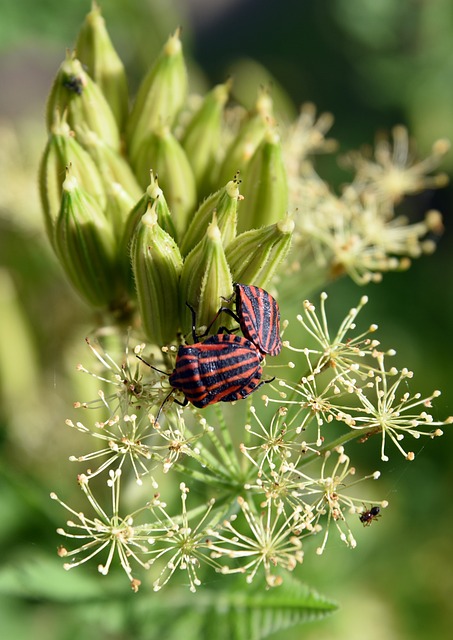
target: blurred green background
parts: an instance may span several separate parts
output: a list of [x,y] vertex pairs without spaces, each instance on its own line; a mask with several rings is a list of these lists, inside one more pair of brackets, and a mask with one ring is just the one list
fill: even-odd
[[[0,635],[5,638],[120,638],[139,637],[115,624],[114,616],[102,623],[79,605],[89,595],[90,583],[80,580],[80,601],[65,600],[58,561],[49,563],[59,542],[54,529],[61,524],[61,512],[47,497],[52,489],[73,500],[76,491],[67,457],[79,448],[79,441],[64,425],[77,387],[81,400],[91,396],[89,380],[84,390],[73,366],[84,356],[82,339],[95,322],[87,309],[69,289],[43,235],[36,181],[37,164],[45,142],[44,113],[46,96],[66,47],[71,47],[90,2],[49,0],[1,0],[0,15],[0,435]],[[308,0],[227,0],[221,1],[107,0],[101,4],[113,40],[128,68],[133,89],[169,33],[180,24],[195,88],[221,82],[232,70],[239,79],[245,59],[263,64],[296,105],[308,100],[336,115],[332,133],[343,151],[373,142],[375,131],[406,123],[425,155],[436,138],[453,136],[453,5],[450,0]],[[359,544],[355,551],[345,549],[333,536],[323,557],[307,553],[300,577],[342,606],[339,612],[324,621],[284,635],[280,638],[419,640],[450,637],[453,624],[453,490],[452,437],[448,430],[442,439],[415,442],[416,461],[411,465],[394,454],[384,467],[370,447],[358,451],[365,469],[379,468],[384,472],[375,496],[391,501],[381,520],[368,529],[354,528]],[[347,279],[328,288],[330,317],[340,320],[365,292],[371,299],[362,314],[362,323],[378,322],[382,344],[398,348],[397,364],[416,371],[410,388],[428,394],[437,387],[443,391],[434,409],[440,420],[453,412],[452,364],[453,276],[451,211],[453,190],[451,186],[439,192],[427,192],[408,201],[415,220],[428,208],[438,208],[445,216],[446,231],[435,254],[416,261],[408,272],[386,275],[382,284],[359,288]],[[317,165],[322,176],[336,186],[349,178],[328,157]],[[42,598],[42,585],[33,592],[40,575],[49,591],[49,599]],[[453,156],[450,152],[443,169],[453,173]],[[239,87],[254,96],[256,86]],[[294,309],[285,308],[282,315],[292,317]],[[58,598],[51,589],[58,584]]]

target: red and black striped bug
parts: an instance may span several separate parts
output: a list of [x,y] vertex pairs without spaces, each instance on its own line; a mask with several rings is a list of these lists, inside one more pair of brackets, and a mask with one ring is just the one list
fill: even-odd
[[280,334],[280,316],[278,304],[274,298],[265,290],[257,286],[234,283],[236,313],[227,307],[221,307],[206,332],[206,334],[221,312],[226,313],[235,319],[239,324],[244,335],[262,354],[274,356],[280,353],[282,346]]
[[[192,330],[194,345],[183,345],[179,347],[174,370],[169,376],[170,385],[174,388],[182,391],[185,398],[184,404],[190,402],[199,409],[218,402],[230,402],[245,398],[263,384],[274,380],[261,381],[262,371],[261,363],[263,356],[250,341],[243,337],[226,333],[218,333],[200,342],[195,330],[195,310],[189,305],[192,315]],[[152,368],[156,368],[139,357],[146,364]]]
[[361,523],[365,526],[370,526],[373,521],[374,520],[380,517],[380,506],[373,506],[368,510],[366,510],[360,514],[359,519]]
[[182,391],[186,399],[199,408],[222,401],[226,402],[238,400],[246,397],[265,382],[260,380],[262,375],[261,355],[250,341],[240,336],[228,334],[216,334],[201,342],[190,345],[181,345],[178,351],[175,368],[169,379],[171,386]]

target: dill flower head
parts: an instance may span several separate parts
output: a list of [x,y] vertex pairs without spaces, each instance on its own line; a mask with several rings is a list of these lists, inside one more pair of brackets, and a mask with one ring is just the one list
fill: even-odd
[[438,168],[443,158],[450,148],[449,140],[442,139],[438,140],[433,144],[431,154],[421,160],[417,160],[413,146],[410,140],[407,128],[400,125],[392,129],[392,143],[387,136],[382,136],[377,140],[374,150],[374,156],[371,160],[372,151],[366,148],[363,152],[351,152],[344,157],[343,161],[345,165],[355,169],[356,174],[353,186],[359,192],[370,192],[375,193],[379,200],[391,206],[398,203],[405,195],[414,194],[427,189],[439,188],[447,184],[448,178],[445,173],[431,175],[434,170]]
[[222,527],[210,532],[209,546],[211,550],[211,557],[223,560],[245,559],[245,563],[238,567],[222,566],[222,573],[245,573],[247,582],[252,582],[261,567],[264,571],[267,587],[273,587],[281,584],[283,578],[274,570],[278,567],[291,571],[304,560],[301,542],[295,531],[294,523],[296,517],[294,513],[287,515],[283,503],[276,504],[269,499],[258,512],[252,503],[248,502],[242,497],[238,497],[238,503],[242,513],[241,520],[235,515],[224,521]]
[[124,351],[119,358],[112,356],[99,342],[95,346],[90,339],[86,338],[86,343],[97,361],[95,370],[88,369],[82,363],[77,366],[78,371],[89,375],[99,381],[101,387],[98,393],[98,399],[87,402],[76,402],[74,406],[78,408],[94,408],[105,407],[112,418],[118,413],[131,413],[139,407],[142,403],[160,405],[168,392],[162,384],[162,376],[153,372],[148,383],[143,382],[138,356],[143,352],[145,345],[140,343],[131,349],[129,343],[129,336],[127,336]]
[[[303,314],[297,315],[297,319],[309,336],[314,339],[315,347],[308,350],[304,347],[303,352],[317,357],[315,372],[321,371],[328,367],[343,373],[353,370],[360,372],[363,376],[367,375],[368,368],[366,359],[375,352],[380,343],[376,338],[371,337],[378,329],[377,324],[371,324],[366,330],[354,335],[353,333],[356,329],[356,319],[362,309],[368,302],[368,296],[362,296],[357,306],[351,308],[335,333],[329,329],[326,308],[327,295],[324,291],[320,296],[319,312],[312,302],[305,300],[303,304]],[[295,352],[302,351],[285,342],[286,347]],[[394,355],[394,351],[389,351],[387,355]]]
[[[154,591],[158,591],[167,583],[177,570],[185,571],[189,582],[190,591],[194,592],[201,584],[198,574],[198,570],[203,563],[219,567],[208,555],[209,542],[207,536],[206,523],[216,500],[211,500],[193,513],[189,514],[186,505],[189,489],[183,481],[179,487],[182,507],[181,514],[177,517],[170,516],[165,505],[157,494],[148,506],[155,518],[155,523],[150,532],[149,542],[152,546],[149,551],[149,566],[153,565],[157,561],[164,564],[159,576],[153,583]],[[190,521],[201,511],[201,517],[195,526],[191,526]]]
[[285,136],[284,145],[284,151],[287,169],[290,180],[292,176],[297,178],[304,166],[304,162],[311,154],[330,153],[336,150],[338,144],[335,140],[325,137],[326,133],[330,130],[333,124],[333,115],[327,112],[321,114],[317,117],[315,104],[311,103],[305,103],[301,106],[299,116],[295,122],[289,126]]
[[445,421],[435,420],[433,415],[428,411],[432,406],[432,400],[440,396],[441,392],[437,390],[433,391],[431,395],[424,397],[419,392],[413,393],[403,389],[413,377],[413,372],[405,368],[398,370],[392,367],[389,371],[385,370],[383,354],[379,353],[375,356],[380,371],[372,371],[368,383],[356,389],[356,393],[360,406],[354,416],[351,428],[364,432],[363,441],[375,434],[381,434],[382,441],[381,448],[381,459],[387,462],[389,458],[385,452],[386,441],[387,437],[395,444],[399,452],[408,460],[412,461],[415,457],[414,451],[406,451],[401,443],[405,436],[411,436],[415,439],[425,436],[432,438],[444,435],[441,426],[453,422],[453,418],[449,418]]
[[[350,463],[350,458],[346,454],[343,446],[338,446],[334,449],[326,451],[323,456],[319,475],[315,475],[313,471],[309,473],[295,465],[288,465],[285,471],[290,478],[293,488],[291,495],[292,504],[300,511],[300,527],[305,530],[308,536],[319,533],[324,530],[322,541],[315,551],[319,556],[323,553],[328,540],[330,528],[333,526],[337,531],[341,540],[348,546],[354,549],[357,544],[351,529],[347,521],[347,516],[361,512],[362,506],[365,501],[362,496],[356,497],[351,494],[351,487],[367,480],[377,480],[380,476],[380,472],[376,471],[358,479],[353,479],[357,471]],[[384,500],[379,503],[383,507],[387,507],[388,503]],[[331,467],[332,454],[336,459]]]
[[133,576],[132,562],[136,563],[143,568],[148,568],[148,563],[141,557],[148,551],[147,537],[134,527],[134,514],[120,516],[120,488],[121,470],[109,470],[109,478],[107,484],[111,492],[111,510],[108,514],[98,501],[90,488],[88,478],[84,475],[78,475],[78,482],[90,505],[94,515],[89,517],[82,512],[77,512],[61,500],[54,492],[50,496],[68,511],[74,517],[67,522],[68,529],[59,528],[57,532],[68,539],[75,541],[80,545],[70,551],[61,545],[58,551],[59,556],[71,559],[63,565],[68,570],[79,566],[91,560],[107,549],[107,558],[103,563],[98,565],[98,571],[104,575],[108,574],[115,556],[119,559],[120,564],[130,581],[132,590],[137,591],[141,581]]
[[[356,336],[350,335],[356,328],[355,319],[368,298],[363,297],[357,307],[350,310],[337,332],[330,334],[325,307],[326,294],[321,294],[320,312],[307,300],[304,304],[304,315],[297,318],[309,336],[315,343],[315,348],[297,348],[285,341],[284,346],[293,352],[302,354],[307,371],[298,382],[282,379],[278,380],[279,392],[265,396],[266,403],[286,406],[288,413],[285,419],[286,429],[298,423],[298,432],[316,429],[316,437],[312,440],[319,451],[326,450],[326,431],[329,425],[342,425],[349,433],[344,434],[345,441],[354,438],[359,430],[361,442],[366,442],[371,435],[382,434],[381,459],[387,461],[388,457],[384,450],[388,437],[407,460],[414,460],[414,451],[406,451],[400,443],[407,434],[417,439],[424,434],[432,438],[442,435],[441,425],[451,423],[452,418],[443,421],[435,420],[432,414],[427,411],[432,405],[432,401],[441,394],[437,390],[427,397],[401,389],[403,384],[407,386],[414,374],[406,368],[387,367],[386,359],[395,355],[395,349],[383,351],[378,340],[368,337],[378,329],[374,323],[364,332],[359,332]],[[275,384],[270,387],[277,390]]]
[[75,424],[71,419],[66,420],[66,424],[84,434],[93,436],[96,440],[100,440],[104,446],[87,454],[69,457],[72,462],[91,462],[99,458],[106,458],[97,469],[87,469],[86,474],[88,479],[100,474],[110,467],[117,465],[116,469],[121,469],[127,461],[132,467],[137,484],[142,485],[142,476],[149,473],[149,462],[153,456],[152,447],[146,442],[150,436],[147,421],[140,419],[134,414],[130,415],[126,414],[121,417],[117,415],[105,422],[96,422],[93,427],[89,427],[78,420]]
[[[293,272],[309,274],[316,285],[319,279],[325,281],[346,274],[359,284],[380,281],[384,272],[409,268],[411,259],[434,250],[436,245],[430,237],[440,235],[443,229],[440,213],[428,212],[423,221],[412,223],[404,216],[395,214],[395,206],[405,196],[427,189],[443,187],[448,181],[445,173],[431,175],[449,149],[449,142],[440,139],[433,146],[432,154],[418,162],[413,158],[407,130],[402,126],[393,129],[394,147],[385,138],[377,143],[374,161],[367,159],[366,154],[351,153],[342,161],[357,171],[353,182],[344,188],[341,197],[334,194],[316,173],[311,162],[303,161],[304,149],[297,154],[297,149],[289,143],[292,150],[288,155],[288,174],[290,178],[290,197],[292,206],[296,209],[294,243],[294,262],[290,265]],[[293,138],[297,140],[297,127]]]

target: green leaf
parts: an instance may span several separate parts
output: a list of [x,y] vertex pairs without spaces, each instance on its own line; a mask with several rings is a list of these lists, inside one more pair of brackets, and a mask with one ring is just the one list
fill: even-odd
[[336,604],[312,590],[307,586],[292,577],[285,575],[283,584],[279,587],[266,591],[260,583],[252,590],[244,590],[231,594],[226,593],[223,598],[216,594],[214,610],[205,618],[206,622],[203,635],[207,638],[215,636],[217,640],[227,639],[244,640],[260,640],[273,634],[298,625],[320,619],[332,612],[337,608]]
[[[55,612],[64,612],[69,604],[71,612],[67,621],[69,627],[75,618],[82,629],[89,621],[90,629],[105,630],[112,627],[118,632],[129,632],[134,628],[134,637],[149,640],[179,640],[183,636],[185,640],[259,640],[308,622],[319,620],[336,610],[336,604],[286,573],[281,586],[266,590],[263,582],[257,581],[248,586],[243,576],[234,581],[227,577],[216,577],[212,573],[207,583],[194,594],[186,587],[166,588],[158,593],[151,592],[151,584],[145,579],[138,594],[132,594],[122,576],[102,577],[91,575],[85,570],[64,572],[60,559],[23,549],[0,568],[0,599],[6,596],[13,605],[16,600],[51,603]],[[222,581],[224,589],[207,588],[207,585],[218,585]]]
[[285,574],[283,584],[267,591],[261,581],[250,586],[246,584],[243,576],[228,589],[220,590],[201,588],[194,594],[178,590],[164,590],[154,597],[137,600],[138,608],[135,613],[140,617],[140,611],[144,617],[140,626],[146,633],[147,640],[157,640],[164,635],[167,640],[179,640],[183,629],[184,640],[260,640],[282,631],[305,623],[319,620],[337,609],[337,605],[288,574]]
[[0,595],[7,595],[11,597],[45,600],[62,603],[71,603],[87,601],[94,601],[117,595],[127,586],[123,578],[120,583],[111,579],[105,581],[97,574],[93,576],[88,575],[86,571],[64,571],[61,558],[48,556],[37,550],[32,553],[28,550],[23,549],[9,559],[0,569]]

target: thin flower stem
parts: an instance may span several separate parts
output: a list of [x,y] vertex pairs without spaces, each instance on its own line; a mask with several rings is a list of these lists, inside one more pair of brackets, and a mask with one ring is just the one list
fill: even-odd
[[319,456],[328,451],[331,451],[358,437],[364,434],[359,434],[355,432],[347,432],[335,440],[320,447],[317,452],[300,459],[299,466],[301,467],[306,465],[316,459],[319,459]]

